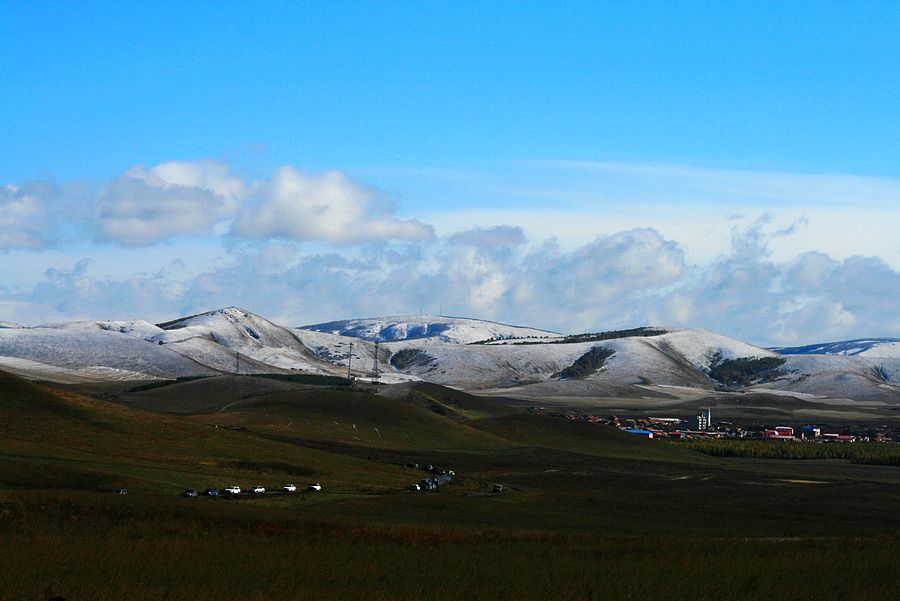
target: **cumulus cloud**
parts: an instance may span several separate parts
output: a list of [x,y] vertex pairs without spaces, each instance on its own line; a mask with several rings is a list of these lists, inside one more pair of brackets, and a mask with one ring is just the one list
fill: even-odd
[[900,273],[879,258],[855,256],[840,261],[822,252],[803,253],[788,261],[774,260],[767,246],[782,233],[768,232],[768,220],[762,219],[749,226],[732,230],[731,250],[705,266],[687,264],[682,246],[652,229],[632,229],[601,237],[569,251],[553,240],[534,245],[515,227],[479,228],[419,244],[393,241],[317,253],[307,253],[290,240],[235,246],[228,259],[199,274],[176,261],[157,266],[156,271],[115,278],[104,275],[98,265],[86,260],[48,270],[32,290],[15,290],[0,283],[0,319],[28,323],[78,317],[167,319],[227,305],[243,306],[283,324],[293,325],[353,317],[425,312],[472,316],[571,332],[650,325],[704,327],[758,344],[779,345],[872,336],[900,336]]
[[387,240],[417,241],[431,239],[434,234],[432,227],[414,219],[402,220],[394,216],[395,208],[387,193],[354,181],[343,171],[328,171],[320,175],[305,174],[290,166],[282,167],[269,176],[249,183],[234,174],[226,163],[207,161],[170,161],[151,167],[136,165],[103,185],[93,205],[93,214],[99,239],[129,246],[149,246],[178,235],[201,236],[230,230],[234,238],[255,241],[277,238],[299,241],[319,241],[339,245],[349,245]]
[[147,246],[176,235],[192,234],[208,232],[214,224],[234,211],[246,192],[245,182],[231,174],[227,166],[213,161],[191,162],[172,161],[150,168],[138,164],[105,185],[96,203],[96,217],[101,238],[130,246]]
[[900,274],[880,258],[854,256],[840,261],[820,252],[804,252],[788,262],[772,261],[768,249],[769,237],[762,232],[763,220],[747,229],[734,231],[732,252],[703,268],[696,281],[684,282],[677,291],[679,298],[691,298],[691,314],[670,313],[676,324],[699,325],[761,344],[791,344],[869,336],[900,336],[900,308],[895,301],[900,293]]
[[522,245],[525,241],[525,235],[521,227],[507,226],[497,226],[490,228],[475,228],[454,234],[449,237],[449,241],[454,244],[465,245],[486,249],[496,249],[507,250]]
[[349,244],[386,239],[409,240],[423,240],[433,237],[433,228],[416,220],[400,220],[393,216],[393,208],[382,192],[353,181],[344,172],[328,171],[318,176],[305,174],[290,166],[286,166],[277,170],[260,191],[261,201],[244,207],[237,217],[233,231],[238,236],[253,239],[276,237],[298,240],[313,240],[341,244]]
[[7,250],[16,248],[25,249],[38,249],[48,247],[54,234],[49,229],[48,202],[55,190],[51,184],[42,181],[21,185],[6,184],[0,187],[0,250]]

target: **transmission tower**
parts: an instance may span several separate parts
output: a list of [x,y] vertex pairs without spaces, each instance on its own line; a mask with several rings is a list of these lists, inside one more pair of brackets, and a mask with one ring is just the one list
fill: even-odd
[[347,379],[348,381],[352,381],[351,371],[352,357],[352,343],[349,343],[348,356],[348,366]]

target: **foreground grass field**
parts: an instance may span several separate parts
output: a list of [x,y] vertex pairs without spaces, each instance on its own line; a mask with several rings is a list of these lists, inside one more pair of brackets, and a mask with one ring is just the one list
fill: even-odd
[[[900,468],[854,464],[846,460],[799,460],[716,456],[627,435],[607,427],[510,411],[502,405],[429,385],[378,397],[367,391],[214,379],[184,383],[121,395],[116,404],[0,375],[0,599],[324,599],[762,599],[786,595],[796,599],[894,599],[900,582]],[[261,483],[270,488],[292,480],[321,480],[324,493],[225,499],[179,498],[181,488]],[[454,469],[458,478],[437,492],[407,493],[402,490],[425,473],[395,463],[430,463]],[[181,396],[194,407],[175,416]],[[493,483],[503,483],[503,494],[490,494]],[[110,491],[124,485],[131,494],[119,496]],[[150,411],[156,402],[169,413]]]
[[887,599],[895,596],[900,543],[896,538],[758,538],[554,533],[523,528],[483,529],[469,527],[346,523],[289,510],[234,503],[201,503],[187,508],[167,499],[101,499],[82,493],[67,495],[41,493],[38,506],[7,501],[0,561],[6,578],[4,599],[35,599],[62,595],[69,599],[367,599],[764,599],[789,592],[794,599]]

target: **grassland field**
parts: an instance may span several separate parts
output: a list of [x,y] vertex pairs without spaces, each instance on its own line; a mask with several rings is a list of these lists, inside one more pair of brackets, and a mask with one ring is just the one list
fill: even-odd
[[[143,388],[126,384],[58,387],[29,382],[0,372],[0,601],[27,599],[399,599],[767,599],[777,595],[800,599],[891,599],[900,588],[900,466],[856,464],[845,458],[794,459],[712,455],[684,446],[645,440],[607,427],[522,412],[515,404],[430,385],[406,386],[384,391],[253,377],[223,376]],[[302,489],[310,481],[322,482],[323,492],[234,498],[180,498],[184,488],[263,485],[271,489],[293,481]],[[436,492],[409,493],[403,490],[426,473],[399,465],[412,462],[454,469],[458,477]],[[504,485],[502,494],[490,493],[495,482]]]

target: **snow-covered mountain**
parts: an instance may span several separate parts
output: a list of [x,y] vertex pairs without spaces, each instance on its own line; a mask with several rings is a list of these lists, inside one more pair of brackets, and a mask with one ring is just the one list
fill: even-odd
[[231,307],[156,325],[142,320],[73,322],[32,327],[0,329],[0,369],[6,368],[30,377],[60,381],[77,381],[80,373],[83,380],[106,379],[147,379],[210,375],[221,373],[253,373],[294,372],[330,374],[336,372],[336,367],[307,348],[290,328],[280,326],[240,308]]
[[243,309],[230,307],[155,325],[145,321],[87,321],[29,327],[10,324],[0,329],[0,368],[32,378],[63,382],[162,379],[230,373],[304,373],[369,378],[377,369],[380,382],[393,383],[419,379],[460,388],[539,398],[629,398],[708,394],[721,385],[714,368],[731,359],[778,365],[761,376],[742,381],[743,390],[895,405],[900,404],[900,358],[896,354],[897,341],[883,339],[804,347],[808,354],[788,353],[799,349],[764,349],[702,329],[626,331],[607,336],[565,337],[551,332],[472,319],[421,316],[341,321],[298,329],[279,325]]
[[162,331],[145,321],[130,322],[74,322],[25,328],[0,328],[0,369],[5,369],[31,378],[65,382],[124,379],[128,380],[170,378],[200,375],[212,375],[214,371],[173,350],[137,335],[137,331],[151,332]]
[[334,373],[334,365],[321,358],[304,345],[293,329],[281,326],[238,307],[230,307],[160,324],[155,332],[138,328],[137,333],[140,337],[165,346],[210,368],[224,372],[259,373],[284,370],[311,373]]
[[494,339],[527,338],[557,338],[561,335],[554,332],[475,319],[425,315],[417,315],[345,320],[302,326],[301,329],[328,333],[371,341],[385,342],[427,339],[430,343],[467,344]]
[[[701,329],[689,330],[674,330],[658,336],[637,336],[591,342],[560,343],[551,339],[544,342],[521,344],[452,345],[444,344],[415,344],[423,341],[408,341],[386,345],[395,353],[405,350],[409,365],[401,370],[429,381],[468,389],[487,388],[494,389],[538,385],[549,392],[560,395],[566,390],[579,391],[576,396],[591,395],[602,389],[635,385],[658,384],[673,386],[690,386],[710,389],[714,386],[705,373],[715,359],[777,356],[770,351]],[[575,382],[557,375],[597,346],[613,353],[599,369]]]
[[832,342],[793,347],[777,347],[770,349],[783,355],[810,354],[844,355],[855,356],[891,358],[900,358],[900,339],[894,338],[870,338],[844,341]]

